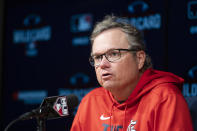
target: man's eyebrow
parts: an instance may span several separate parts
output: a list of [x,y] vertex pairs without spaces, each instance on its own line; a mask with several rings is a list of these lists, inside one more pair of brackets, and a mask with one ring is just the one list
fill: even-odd
[[93,53],[95,54],[91,54],[91,56],[96,56],[100,54],[101,53]]
[[111,50],[118,49],[116,48],[111,48],[109,49],[103,53],[94,53],[92,54],[91,52],[91,56],[98,56],[104,54],[109,51]]
[[103,53],[93,53],[95,54],[91,54],[91,56],[97,56],[105,54]]

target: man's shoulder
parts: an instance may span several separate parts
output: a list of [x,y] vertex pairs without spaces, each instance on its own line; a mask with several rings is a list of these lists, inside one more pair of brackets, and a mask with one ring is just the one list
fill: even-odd
[[175,85],[171,83],[164,83],[162,84],[156,86],[156,87],[152,89],[151,93],[152,93],[162,98],[164,98],[170,96],[182,95],[180,88]]
[[176,102],[180,103],[185,104],[185,101],[180,89],[174,85],[169,83],[165,83],[158,85],[151,90],[141,99],[145,106],[148,102],[149,104],[147,105],[151,108],[154,108],[159,105],[160,105],[160,103],[164,104],[165,103],[171,103],[171,106],[174,106],[174,104],[178,103]]

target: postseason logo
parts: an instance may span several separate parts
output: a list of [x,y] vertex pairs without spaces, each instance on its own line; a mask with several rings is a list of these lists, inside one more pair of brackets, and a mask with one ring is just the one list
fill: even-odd
[[[133,25],[140,30],[145,30],[160,29],[161,27],[161,22],[162,22],[161,18],[161,14],[157,13],[150,13],[148,11],[149,9],[150,11],[150,6],[145,2],[141,0],[137,0],[139,1],[134,1],[130,4],[128,6],[128,12],[132,15],[130,19],[128,19],[128,23],[129,22]],[[148,12],[149,14],[148,15],[144,15],[147,14]],[[137,17],[134,16],[138,15],[137,16]]]
[[67,101],[66,97],[61,97],[57,99],[56,102],[53,107],[56,112],[61,116],[65,116],[69,115]]
[[183,88],[183,92],[182,92],[185,97],[197,97],[197,81],[196,83],[197,77],[197,65],[193,66],[193,67],[189,69],[187,75],[188,73],[188,78],[191,80],[187,82],[189,83],[184,83]]
[[12,96],[13,100],[14,101],[19,101],[25,103],[23,104],[29,105],[40,104],[44,98],[48,95],[48,91],[44,90],[25,90],[23,91],[22,90],[18,91],[13,92]]
[[42,24],[42,22],[41,17],[37,15],[31,14],[26,17],[23,22],[24,27],[21,29],[17,29],[13,31],[13,43],[16,44],[21,44],[25,45],[26,50],[25,51],[25,55],[31,57],[37,56],[38,54],[38,52],[36,48],[37,44],[41,42],[47,41],[51,39],[51,27],[47,25]]

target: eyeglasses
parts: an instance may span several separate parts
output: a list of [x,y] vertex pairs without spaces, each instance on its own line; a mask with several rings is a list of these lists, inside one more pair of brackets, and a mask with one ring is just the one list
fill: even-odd
[[121,58],[122,53],[120,52],[123,51],[129,52],[132,51],[136,51],[138,50],[130,49],[113,49],[109,50],[106,52],[100,55],[92,55],[89,59],[89,61],[91,65],[96,67],[99,66],[103,58],[104,55],[105,57],[109,62],[113,62],[116,61]]

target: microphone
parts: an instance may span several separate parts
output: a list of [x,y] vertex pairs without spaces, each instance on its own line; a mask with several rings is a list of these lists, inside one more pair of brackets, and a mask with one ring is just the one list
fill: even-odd
[[51,119],[56,119],[61,117],[65,117],[69,115],[71,115],[75,108],[76,107],[77,107],[79,102],[77,96],[73,94],[66,96],[58,96],[46,97],[41,104],[39,108],[35,109],[32,110],[32,111],[25,113],[18,118],[21,120],[26,120],[36,118],[40,118],[48,120]]

